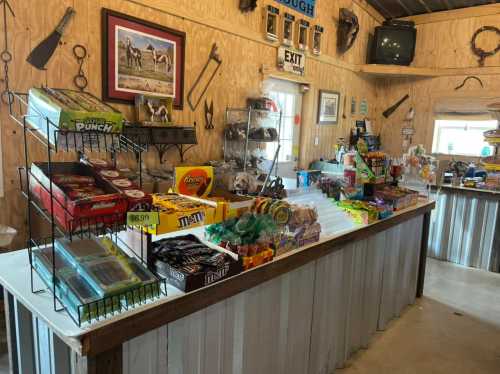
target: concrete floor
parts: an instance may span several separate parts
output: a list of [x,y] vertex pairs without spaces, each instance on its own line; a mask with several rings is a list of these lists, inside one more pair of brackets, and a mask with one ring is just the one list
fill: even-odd
[[500,274],[496,274],[457,266],[452,264],[429,259],[427,273],[425,295],[415,306],[409,307],[400,319],[394,320],[387,330],[376,335],[369,349],[358,353],[343,370],[338,370],[337,374],[418,374],[422,373],[433,374],[476,374],[500,373]]
[[[337,371],[336,374],[494,374],[500,374],[500,274],[496,274],[457,266],[452,264],[429,259],[427,270],[425,296],[414,306],[408,308],[400,319],[394,320],[387,330],[376,335],[369,349],[358,353],[350,362],[347,368]],[[8,357],[3,355],[0,359],[0,374],[8,374]]]

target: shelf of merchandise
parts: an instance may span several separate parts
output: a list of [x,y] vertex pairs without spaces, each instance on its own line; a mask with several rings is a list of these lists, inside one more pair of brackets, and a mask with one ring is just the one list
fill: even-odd
[[[230,143],[245,143],[240,145],[244,148],[242,171],[247,171],[249,155],[249,144],[266,144],[275,143],[279,148],[282,122],[282,111],[274,112],[267,110],[256,109],[250,108],[226,108],[226,128],[224,132],[224,159],[227,163],[230,159],[228,148]],[[259,126],[262,128],[267,128],[271,127],[277,130],[277,140],[267,140],[251,139],[249,135],[256,115],[264,115],[269,116],[268,120],[275,123],[271,126]],[[244,139],[228,139],[227,133],[228,127],[237,123],[246,124],[246,130]],[[230,118],[235,114],[242,116],[246,115],[246,119],[241,122],[235,122]],[[276,174],[278,168],[276,164]]]
[[[126,228],[126,216],[107,215],[89,218],[76,218],[74,223],[80,230],[74,232],[63,229],[56,221],[54,213],[55,196],[53,192],[52,172],[53,168],[54,156],[62,152],[75,152],[78,158],[88,153],[96,152],[109,154],[114,159],[117,153],[131,153],[136,156],[139,172],[139,183],[142,188],[142,155],[148,148],[137,144],[121,133],[103,133],[95,131],[68,131],[60,128],[40,113],[37,119],[46,124],[46,134],[30,124],[30,120],[35,116],[32,112],[28,117],[28,94],[10,92],[9,97],[9,117],[22,128],[25,165],[19,169],[20,191],[27,201],[28,251],[31,269],[30,278],[32,292],[39,293],[48,290],[52,293],[54,310],[59,312],[66,311],[70,318],[79,326],[85,323],[92,323],[98,320],[109,318],[122,312],[166,295],[167,291],[166,280],[156,276],[156,281],[112,296],[103,298],[78,307],[78,317],[73,316],[57,294],[56,286],[60,283],[55,265],[55,241],[59,238],[81,238],[106,235],[117,245],[130,255],[135,257],[146,267],[144,248],[145,244],[141,241],[140,250],[130,247],[118,237],[118,233]],[[30,191],[30,180],[34,177],[30,169],[29,137],[35,138],[46,150],[49,186],[42,186],[50,197],[50,207],[44,207]],[[38,290],[34,281],[34,272],[39,273],[33,264],[33,251],[51,247],[52,253],[52,284],[45,283],[43,276],[37,274],[45,286]],[[32,212],[36,213],[50,224],[50,236],[41,240],[34,237],[33,232]],[[97,309],[97,315],[84,322],[80,311]],[[118,305],[108,311],[109,303]],[[66,209],[65,214],[72,216]],[[104,307],[104,311],[98,309]]]

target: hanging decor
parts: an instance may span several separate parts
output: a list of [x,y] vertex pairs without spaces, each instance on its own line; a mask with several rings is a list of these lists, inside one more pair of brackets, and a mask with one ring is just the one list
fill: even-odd
[[320,125],[334,125],[338,123],[339,110],[340,102],[340,93],[332,91],[321,90],[319,91],[318,108],[318,114],[317,123]]
[[489,51],[486,51],[481,48],[477,46],[477,39],[480,34],[484,32],[493,32],[500,36],[500,29],[496,27],[492,26],[483,26],[476,31],[473,36],[471,40],[471,46],[473,53],[479,57],[479,66],[484,66],[485,60],[488,56],[489,57],[493,56],[500,51],[500,41],[496,48]]
[[74,84],[79,90],[83,92],[87,88],[88,84],[88,80],[83,69],[83,65],[87,56],[87,49],[83,46],[78,44],[73,47],[73,54],[79,66],[79,70],[77,74],[73,80]]
[[289,7],[300,13],[312,18],[316,17],[315,16],[315,12],[316,0],[276,0],[276,1]]
[[72,7],[68,7],[63,17],[54,31],[36,46],[28,56],[26,61],[39,70],[45,70],[45,67],[55,52],[60,43],[60,41],[65,30],[72,19],[75,16],[76,12]]
[[316,25],[313,30],[312,43],[312,53],[316,55],[320,55],[321,54],[321,50],[322,44],[321,46],[322,37],[324,30],[324,28],[319,25]]
[[9,76],[9,65],[12,60],[12,54],[9,50],[8,27],[7,21],[8,13],[15,17],[15,15],[10,4],[7,0],[2,0],[3,8],[4,34],[4,48],[0,55],[0,57],[4,65],[4,89],[1,95],[1,100],[6,104],[11,104],[12,98],[10,93]]
[[463,88],[469,80],[475,80],[480,83],[481,88],[484,88],[484,85],[482,81],[479,77],[475,76],[469,76],[465,78],[461,84],[456,87],[455,86],[455,91],[457,91]]
[[183,109],[185,45],[185,33],[171,29],[107,9],[103,9],[103,98],[108,101],[133,104],[135,96],[139,94],[173,98],[175,109]]
[[255,10],[257,6],[257,0],[240,0],[239,9],[243,12],[251,12]]
[[338,31],[337,40],[337,47],[338,51],[342,54],[348,51],[353,45],[356,39],[359,32],[359,24],[358,17],[350,10],[345,8],[341,8],[340,10]]
[[268,40],[273,41],[278,41],[278,18],[280,12],[278,8],[268,5],[266,9],[266,23],[265,35]]
[[308,32],[310,25],[309,21],[304,20],[300,20],[298,24],[298,48],[304,51],[308,49]]
[[283,19],[283,37],[282,44],[287,46],[291,46],[293,44],[294,36],[294,30],[295,16],[291,14],[287,13],[285,13]]

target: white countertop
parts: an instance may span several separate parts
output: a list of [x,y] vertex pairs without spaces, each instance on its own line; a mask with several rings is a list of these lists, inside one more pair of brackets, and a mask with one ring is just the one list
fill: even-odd
[[[0,255],[0,283],[20,302],[35,315],[44,320],[57,335],[77,352],[81,350],[79,337],[85,333],[94,330],[123,318],[160,304],[166,303],[185,294],[173,287],[168,286],[167,295],[157,300],[122,313],[118,315],[95,323],[83,325],[81,328],[77,326],[65,311],[56,312],[53,307],[53,298],[50,291],[35,294],[31,292],[30,281],[30,267],[27,249]],[[294,203],[314,205],[318,210],[320,222],[323,230],[321,241],[325,241],[365,226],[356,224],[348,217],[346,213],[334,205],[334,203],[319,192],[310,192],[306,194],[299,194],[288,199]],[[35,289],[46,288],[34,271]],[[201,234],[202,228],[191,230]]]

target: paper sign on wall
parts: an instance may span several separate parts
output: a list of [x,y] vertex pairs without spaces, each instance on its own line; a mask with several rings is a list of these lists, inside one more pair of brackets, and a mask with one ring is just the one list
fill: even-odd
[[276,1],[289,7],[309,17],[315,17],[315,10],[316,0],[276,0]]
[[299,75],[304,75],[305,71],[305,54],[290,48],[281,46],[278,50],[278,66],[281,70]]

